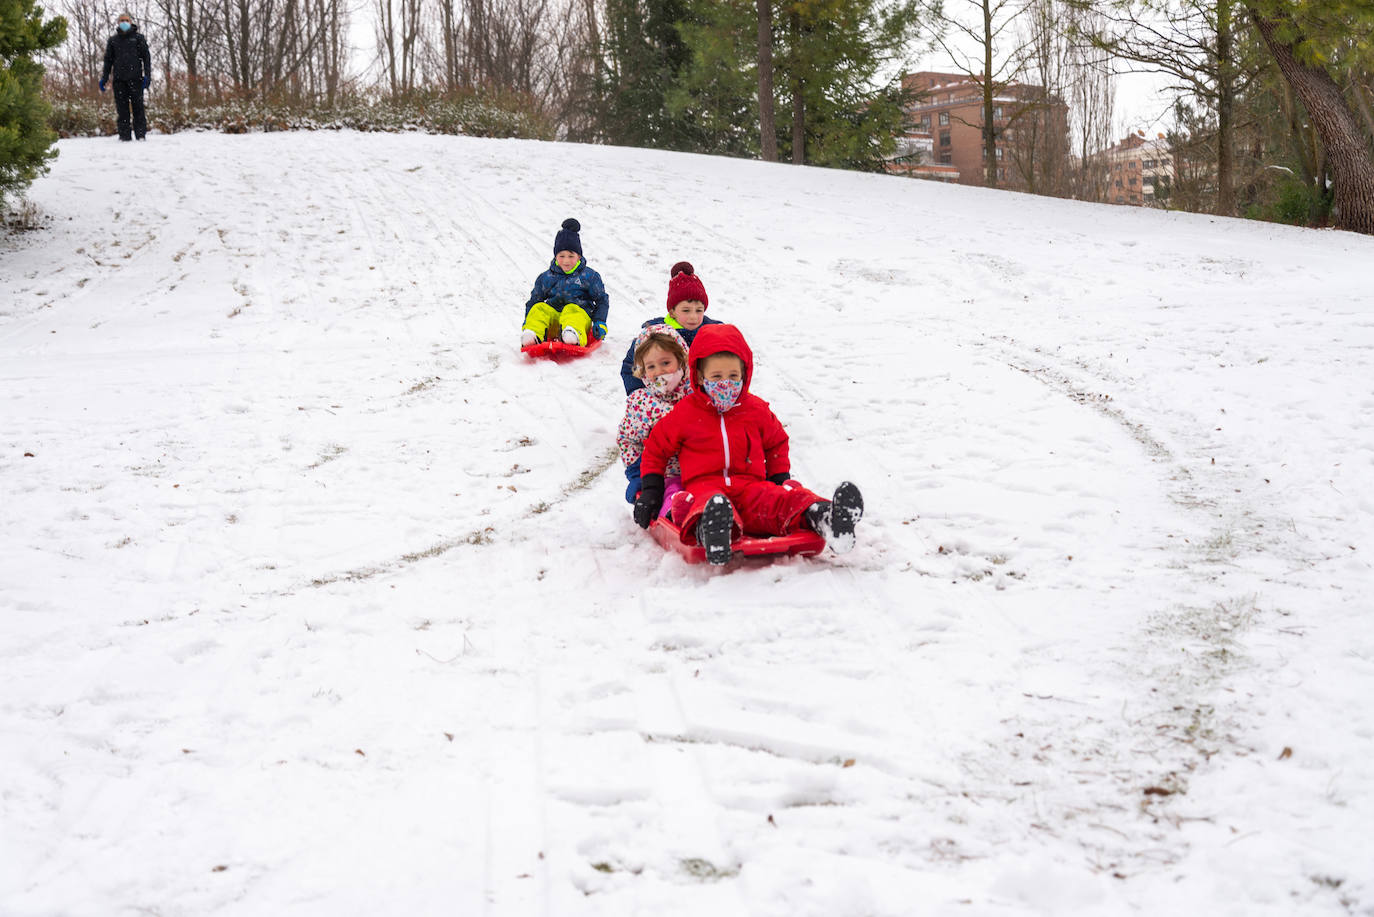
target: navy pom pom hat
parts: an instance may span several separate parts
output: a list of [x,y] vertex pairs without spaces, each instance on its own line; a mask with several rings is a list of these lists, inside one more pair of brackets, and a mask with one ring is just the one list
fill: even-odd
[[556,235],[553,248],[555,255],[562,251],[571,251],[583,255],[579,234],[580,230],[580,224],[578,220],[568,217],[561,225],[561,229]]
[[680,302],[689,300],[700,301],[704,307],[710,305],[703,282],[696,276],[691,263],[684,261],[675,264],[670,270],[670,279],[667,297],[667,308],[669,312]]

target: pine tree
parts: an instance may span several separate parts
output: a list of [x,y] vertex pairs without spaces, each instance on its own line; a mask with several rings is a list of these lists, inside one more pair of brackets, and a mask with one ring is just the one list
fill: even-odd
[[[877,0],[773,0],[769,8],[772,36],[770,54],[773,74],[770,82],[779,116],[775,128],[780,158],[820,165],[877,169],[894,145],[903,120],[899,65],[918,26],[916,2]],[[765,118],[759,104],[759,49],[770,45],[760,33],[759,0],[691,0],[681,34],[693,57],[672,100],[679,110],[693,112],[707,135],[707,151],[753,156],[767,148],[760,133]]]
[[605,65],[598,90],[600,136],[609,143],[639,147],[691,150],[700,145],[699,130],[690,115],[669,109],[668,97],[692,56],[679,34],[678,25],[686,16],[686,0],[605,0]]
[[0,205],[9,195],[21,192],[33,179],[47,171],[47,163],[57,155],[53,146],[57,138],[47,125],[49,108],[42,95],[43,67],[34,59],[37,54],[61,44],[66,39],[66,22],[60,16],[43,22],[43,9],[32,0],[0,0]]
[[882,169],[885,155],[892,152],[903,127],[905,95],[901,87],[901,68],[889,69],[890,80],[879,82],[881,70],[902,59],[917,25],[917,7],[911,3],[881,3],[870,0],[790,0],[784,4],[790,23],[784,32],[782,58],[786,61],[793,113],[793,130],[788,147],[792,162],[870,170]]
[[689,0],[687,15],[679,25],[680,34],[691,56],[678,81],[668,95],[669,106],[678,115],[691,118],[701,131],[696,151],[723,155],[754,156],[759,154],[757,93],[758,83],[754,57],[757,52],[756,0]]

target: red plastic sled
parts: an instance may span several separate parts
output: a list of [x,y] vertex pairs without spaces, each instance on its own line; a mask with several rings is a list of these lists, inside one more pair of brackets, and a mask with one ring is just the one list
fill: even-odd
[[[758,536],[744,535],[732,544],[733,560],[743,556],[782,555],[794,555],[809,556],[821,553],[826,543],[823,537],[815,532],[803,530],[788,535],[778,536]],[[648,532],[663,548],[675,551],[689,564],[703,563],[706,559],[705,549],[699,545],[686,545],[681,540],[679,527],[666,517],[660,517],[650,524]]]
[[521,348],[521,352],[528,358],[533,359],[543,358],[552,360],[556,362],[564,362],[585,356],[600,347],[602,340],[593,337],[586,346],[571,344],[558,340],[543,341]]

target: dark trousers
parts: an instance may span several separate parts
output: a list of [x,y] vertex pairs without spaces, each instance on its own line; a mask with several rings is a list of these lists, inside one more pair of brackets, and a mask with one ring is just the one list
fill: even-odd
[[131,139],[131,114],[132,116],[132,133],[141,139],[146,133],[147,128],[142,83],[140,77],[130,79],[113,79],[113,84],[115,104],[117,113],[117,126],[120,138],[125,141]]

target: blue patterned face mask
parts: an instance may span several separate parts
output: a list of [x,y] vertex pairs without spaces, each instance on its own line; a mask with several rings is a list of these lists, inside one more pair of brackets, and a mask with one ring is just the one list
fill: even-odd
[[724,413],[734,406],[742,391],[743,385],[743,380],[719,380],[715,381],[705,380],[701,384],[702,390],[712,402],[719,412]]
[[124,21],[120,21],[117,26],[121,32],[125,32],[129,31],[131,27],[131,23]]

